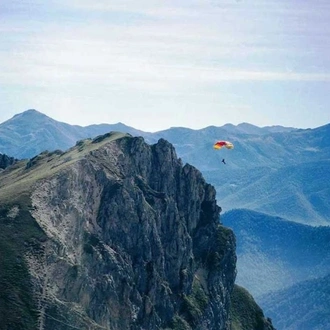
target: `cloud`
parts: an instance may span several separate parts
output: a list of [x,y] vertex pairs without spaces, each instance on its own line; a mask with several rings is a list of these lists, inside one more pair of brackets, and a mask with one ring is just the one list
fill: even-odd
[[[315,72],[311,70],[300,71],[290,69],[290,65],[286,66],[276,66],[276,57],[271,53],[275,53],[278,57],[289,56],[286,48],[273,48],[260,40],[247,37],[243,46],[226,37],[218,41],[216,33],[206,33],[207,27],[196,32],[188,31],[176,35],[174,30],[179,26],[172,27],[160,26],[154,30],[141,27],[112,28],[101,23],[98,27],[83,27],[78,31],[72,28],[58,28],[55,33],[51,28],[42,33],[29,36],[9,54],[6,50],[0,50],[0,80],[9,84],[33,84],[46,87],[61,83],[61,86],[76,85],[114,85],[137,89],[144,89],[152,92],[184,90],[226,82],[267,81],[303,81],[307,82],[318,81],[329,82],[330,72]],[[291,56],[296,59],[300,58],[293,52]]]
[[[225,0],[213,1],[190,0],[154,2],[150,0],[132,1],[50,0],[46,2],[39,0],[3,0],[0,5],[1,14],[0,27],[0,85],[13,93],[27,89],[34,98],[43,101],[43,106],[55,93],[61,108],[79,107],[78,101],[68,100],[79,98],[91,103],[95,95],[103,99],[103,103],[125,103],[128,96],[132,97],[132,104],[146,102],[141,96],[153,98],[153,103],[168,101],[169,97],[174,97],[169,106],[179,108],[183,104],[192,104],[192,99],[201,106],[209,99],[214,99],[209,106],[208,111],[219,103],[226,104],[226,92],[239,88],[236,94],[244,94],[244,87],[247,91],[254,85],[266,85],[270,82],[282,86],[286,83],[292,85],[322,83],[328,84],[330,79],[330,62],[328,24],[328,15],[330,3],[320,0],[311,4],[307,2],[262,0],[246,1]],[[245,104],[235,103],[231,106],[248,111]],[[233,96],[230,102],[236,102]],[[271,92],[266,97],[272,98]],[[178,106],[175,101],[182,102]]]

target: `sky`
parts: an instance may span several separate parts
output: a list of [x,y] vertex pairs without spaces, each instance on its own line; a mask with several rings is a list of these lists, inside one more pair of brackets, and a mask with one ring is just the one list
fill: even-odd
[[313,128],[330,123],[330,0],[171,0],[163,1],[139,0],[0,0],[0,123],[28,109],[35,109],[58,121],[85,126],[92,124],[121,122],[134,128],[152,132],[178,126],[198,129],[212,125],[221,126],[227,123],[237,124],[246,122],[259,126],[279,125],[302,128]]

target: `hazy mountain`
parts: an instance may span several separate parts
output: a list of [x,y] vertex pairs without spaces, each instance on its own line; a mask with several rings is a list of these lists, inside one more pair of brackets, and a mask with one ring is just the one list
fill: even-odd
[[248,123],[242,123],[237,125],[229,124],[224,125],[223,128],[230,132],[237,134],[238,133],[257,135],[263,135],[271,133],[284,132],[289,132],[294,130],[298,130],[296,128],[279,126],[280,125],[274,126],[259,127]]
[[[221,205],[226,210],[234,208],[245,208],[259,211],[267,213],[271,215],[283,217],[298,222],[317,225],[325,225],[330,223],[330,159],[313,162],[308,162],[279,168],[270,170],[266,168],[254,170],[241,176],[237,175],[234,180],[230,180],[222,185],[217,184],[213,182],[218,188],[218,193],[221,197]],[[205,175],[210,179],[210,175]]]
[[[246,123],[237,125],[227,124],[221,127],[212,126],[197,130],[180,127],[176,127],[154,133],[143,132],[120,123],[113,125],[103,124],[84,127],[70,125],[58,122],[34,110],[30,110],[18,115],[0,125],[0,152],[19,158],[29,158],[44,150],[66,149],[74,145],[78,140],[103,134],[109,131],[120,131],[129,133],[134,136],[143,136],[148,143],[156,143],[160,138],[164,138],[173,144],[179,157],[201,170],[206,179],[216,187],[218,200],[224,211],[237,208],[247,208],[284,217],[290,220],[311,224],[325,224],[329,222],[330,206],[329,189],[330,163],[330,124],[313,129],[298,129],[275,126],[262,128]],[[236,147],[232,150],[213,150],[213,143],[219,139],[231,140]],[[226,158],[227,166],[221,163],[222,158]]]
[[316,279],[324,276],[330,273],[330,227],[317,227],[305,225],[285,220],[278,217],[273,217],[259,212],[244,210],[233,210],[225,213],[220,217],[223,224],[233,229],[237,240],[237,255],[238,259],[237,266],[238,272],[237,279],[237,283],[248,289],[258,301],[259,297],[274,291],[289,287],[299,282],[309,279]]
[[[251,148],[247,146],[251,143],[255,144],[261,141],[263,134],[271,133],[272,128],[262,128],[249,124],[244,123],[236,126],[229,124],[219,127],[212,126],[199,130],[177,127],[154,133],[143,132],[127,126],[121,123],[115,124],[108,124],[92,125],[84,127],[62,123],[54,120],[47,116],[35,110],[28,110],[0,124],[0,152],[19,158],[24,158],[26,153],[31,157],[38,153],[48,149],[54,150],[64,145],[73,146],[77,140],[84,138],[93,137],[111,131],[121,131],[135,136],[139,135],[145,137],[147,142],[157,142],[159,138],[164,138],[170,141],[175,147],[180,149],[180,153],[186,157],[188,163],[193,158],[196,162],[200,162],[203,169],[214,169],[218,168],[218,162],[222,155],[226,150],[216,153],[212,147],[214,142],[225,137],[232,140],[235,144],[236,153],[227,153],[232,156],[233,164],[237,163],[236,166],[241,167],[240,160],[244,163],[244,159],[235,156],[235,154],[240,153],[246,149],[248,158],[258,154]],[[209,157],[209,162],[201,162],[198,156],[201,149],[204,149],[204,154]],[[296,130],[291,128],[276,128],[283,132],[290,132]],[[250,163],[250,167],[256,167]]]
[[[293,221],[311,224],[327,224],[330,220],[330,158],[330,124],[314,129],[299,130],[280,128],[263,128],[262,133],[252,126],[242,132],[241,126],[225,125],[221,127],[209,127],[197,131],[185,128],[174,128],[156,133],[159,136],[163,136],[174,144],[179,155],[184,161],[192,164],[201,170],[208,181],[215,185],[219,202],[224,211],[237,208],[247,208],[286,218]],[[223,149],[216,151],[210,146],[219,137],[230,140],[236,147],[232,150]],[[227,166],[221,163],[222,158],[226,158]],[[246,134],[247,130],[253,134]]]
[[[192,163],[205,172],[214,171],[229,173],[234,170],[235,174],[239,174],[235,170],[243,171],[262,168],[275,169],[284,166],[294,165],[306,162],[325,160],[329,160],[330,156],[330,124],[315,129],[297,130],[291,129],[273,133],[263,134],[250,134],[242,133],[238,125],[235,130],[233,126],[231,130],[226,129],[226,125],[221,127],[210,126],[199,130],[194,130],[186,128],[173,128],[153,134],[157,137],[163,137],[172,142],[177,149],[179,154],[184,156],[186,161]],[[234,143],[235,147],[233,150],[222,149],[217,151],[212,148],[214,142],[220,139],[228,140]],[[227,170],[221,163],[221,158],[226,158],[227,162]]]
[[0,153],[4,153],[10,156],[18,158],[29,158],[34,156],[45,150],[53,151],[57,149],[65,150],[73,146],[79,140],[86,138],[92,138],[98,135],[104,134],[110,131],[117,131],[130,133],[134,135],[139,135],[139,131],[120,123],[116,124],[106,124],[94,125],[83,127],[76,125],[71,125],[57,121],[33,109],[31,109],[16,115],[12,118],[0,124]]
[[303,282],[283,290],[265,295],[258,300],[261,301],[265,313],[272,318],[275,327],[279,330],[323,330],[330,329],[330,275],[315,280],[311,280]]

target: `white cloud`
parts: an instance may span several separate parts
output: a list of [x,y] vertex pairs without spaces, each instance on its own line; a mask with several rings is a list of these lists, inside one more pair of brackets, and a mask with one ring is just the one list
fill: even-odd
[[[235,108],[246,111],[255,111],[250,103],[235,102],[235,96],[229,96],[231,103],[223,95],[231,91],[231,84],[239,84],[237,95],[244,93],[255,84],[270,83],[310,84],[321,83],[328,84],[330,80],[329,44],[330,37],[327,33],[326,11],[330,4],[319,1],[313,5],[313,11],[307,3],[298,5],[293,2],[257,0],[251,1],[161,1],[156,3],[150,0],[132,1],[51,0],[47,1],[5,0],[0,6],[5,14],[0,22],[0,78],[0,85],[14,93],[18,91],[27,98],[25,102],[35,101],[45,108],[55,93],[58,106],[65,113],[71,108],[79,109],[81,103],[92,104],[96,102],[100,108],[107,108],[106,104],[131,105],[155,109],[147,98],[166,104],[178,111],[194,105],[200,109],[208,101],[207,110],[223,105],[231,109]],[[277,95],[268,93],[269,104],[276,103]],[[3,104],[16,104],[4,99]],[[30,93],[22,93],[23,88],[28,89]],[[102,101],[93,99],[96,94]],[[129,95],[131,103],[126,102]]]

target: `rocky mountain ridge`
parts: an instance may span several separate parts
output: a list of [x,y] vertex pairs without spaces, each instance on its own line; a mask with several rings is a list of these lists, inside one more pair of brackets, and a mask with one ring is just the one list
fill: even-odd
[[[0,152],[20,159],[33,157],[44,151],[66,150],[74,145],[77,140],[93,137],[111,131],[119,131],[143,137],[147,143],[152,144],[163,138],[173,144],[179,157],[200,170],[208,182],[215,186],[223,210],[227,211],[234,208],[246,208],[285,218],[292,221],[316,225],[324,225],[329,222],[330,206],[328,197],[330,192],[326,183],[329,176],[330,140],[330,124],[313,129],[299,129],[276,126],[262,128],[246,123],[235,125],[227,124],[220,127],[212,126],[197,130],[179,127],[153,133],[140,131],[121,123],[93,125],[83,127],[59,122],[35,110],[30,109],[0,124]],[[234,143],[235,148],[231,150],[223,149],[215,151],[212,146],[215,141],[223,138]],[[222,158],[226,159],[227,167],[221,163]]]
[[[21,161],[6,169],[0,175],[0,216],[1,236],[0,253],[6,256],[0,264],[0,286],[4,310],[0,307],[3,329],[64,330],[73,328],[86,329],[210,329],[225,330],[250,329],[246,319],[234,313],[236,322],[234,327],[230,317],[231,296],[236,274],[235,238],[232,231],[218,223],[220,209],[216,203],[214,187],[205,182],[200,172],[189,164],[183,165],[171,144],[162,139],[150,146],[141,138],[136,138],[120,133],[110,133],[97,138],[79,141],[75,146],[67,151],[44,152],[26,161]],[[255,325],[251,329],[274,329],[259,311],[252,317]]]

